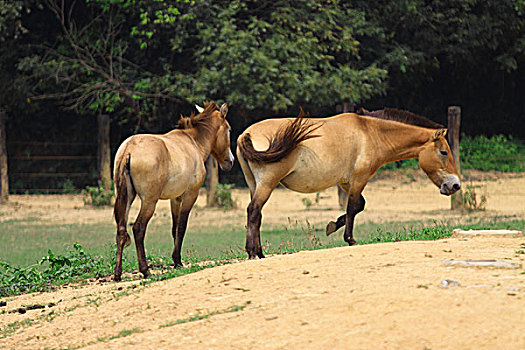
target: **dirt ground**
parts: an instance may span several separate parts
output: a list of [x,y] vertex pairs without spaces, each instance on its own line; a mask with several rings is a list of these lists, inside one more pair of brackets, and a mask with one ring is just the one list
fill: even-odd
[[[66,286],[54,292],[33,294],[1,299],[7,303],[0,312],[0,348],[15,349],[69,348],[208,349],[525,349],[525,236],[515,238],[455,238],[426,242],[401,242],[309,251],[229,264],[145,286],[140,285],[140,280],[118,283],[108,281],[93,281],[87,285]],[[449,211],[450,199],[439,195],[439,190],[419,173],[405,173],[371,182],[364,193],[367,203],[366,210],[357,217],[358,223],[417,220],[455,220],[459,223],[483,216],[525,219],[525,176],[472,174],[464,184],[474,186],[477,194],[487,195],[487,210],[470,214]],[[9,205],[0,207],[0,221],[16,218],[36,217],[43,223],[112,220],[111,209],[92,209],[84,207],[80,196],[13,196]],[[315,195],[303,195],[280,189],[275,192],[263,212],[263,226],[292,219],[323,223],[336,218],[342,211],[338,208],[335,188],[321,193],[319,203],[315,204]],[[234,190],[239,209],[228,212],[204,209],[205,196],[200,197],[190,222],[189,230],[200,225],[244,224],[248,196],[245,190]],[[472,268],[447,266],[444,262],[453,259],[500,259],[519,264],[516,269]],[[158,204],[156,220],[169,216],[169,205],[165,201]],[[44,306],[21,314],[16,309],[30,305]],[[302,201],[307,196],[314,204],[307,211]]]

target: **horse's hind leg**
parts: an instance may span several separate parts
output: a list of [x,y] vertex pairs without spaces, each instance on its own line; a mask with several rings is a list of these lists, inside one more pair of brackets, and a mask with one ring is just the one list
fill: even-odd
[[127,189],[120,189],[127,191],[127,195],[125,198],[125,203],[123,202],[120,203],[116,202],[114,212],[117,225],[117,232],[116,239],[117,249],[116,262],[114,270],[114,281],[121,281],[122,267],[122,256],[124,248],[130,245],[131,239],[127,231],[127,223],[129,215],[130,208],[135,198],[136,194],[133,189],[128,187]]
[[[174,226],[172,230],[174,234],[174,249],[172,255],[175,267],[179,267],[183,266],[181,260],[181,252],[183,240],[186,231],[187,225],[188,220],[190,212],[198,196],[198,188],[188,192],[182,197],[182,204],[179,204],[180,208],[177,222],[174,221]],[[174,208],[172,201],[172,203],[172,216]]]
[[155,210],[157,199],[153,200],[143,199],[141,205],[140,211],[136,220],[133,226],[133,230],[137,254],[140,273],[141,272],[143,275],[146,279],[149,275],[144,246],[144,239],[147,225],[153,214]]
[[275,186],[267,186],[259,185],[255,190],[250,203],[247,209],[247,215],[248,221],[247,225],[246,250],[250,259],[257,257],[264,258],[264,255],[262,251],[260,236],[260,229],[262,218],[262,208],[270,196]]
[[[346,224],[346,214],[343,214],[337,218],[336,222],[332,221],[331,221],[327,224],[326,231],[326,235],[328,236],[333,233],[335,232]],[[361,194],[359,200],[360,202],[357,207],[357,212],[353,215],[357,215],[360,212],[364,210],[366,201],[362,195]]]

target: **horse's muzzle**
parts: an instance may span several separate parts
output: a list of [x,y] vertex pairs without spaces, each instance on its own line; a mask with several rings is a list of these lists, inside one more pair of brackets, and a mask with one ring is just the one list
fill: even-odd
[[220,161],[219,163],[221,170],[228,171],[232,169],[235,159],[231,151],[231,149],[229,152],[228,159],[225,160],[221,163]]
[[443,182],[440,187],[440,193],[444,195],[451,195],[461,189],[461,184],[459,178],[455,175],[448,175]]
[[219,163],[220,168],[224,171],[228,171],[232,169],[234,162],[229,160],[228,160],[223,163],[224,164]]

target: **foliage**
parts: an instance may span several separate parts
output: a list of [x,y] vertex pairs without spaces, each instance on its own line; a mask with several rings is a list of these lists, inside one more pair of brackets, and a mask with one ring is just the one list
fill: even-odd
[[216,203],[218,207],[228,210],[234,209],[237,207],[237,203],[235,201],[232,196],[231,190],[233,189],[234,185],[232,184],[220,184],[220,183],[216,185],[215,193]]
[[224,99],[245,111],[260,109],[285,112],[289,107],[304,104],[320,106],[333,106],[336,102],[348,101],[356,103],[383,91],[386,71],[376,66],[373,62],[365,63],[360,61],[358,36],[373,32],[369,27],[363,12],[353,9],[339,1],[327,0],[321,1],[303,0],[292,3],[281,1],[248,1],[231,0],[224,2],[212,2],[209,7],[194,13],[197,32],[188,42],[194,50],[195,69],[191,75],[174,72],[181,93],[193,100],[201,100],[205,98]]
[[114,195],[113,183],[111,191],[107,191],[104,187],[101,181],[99,181],[98,186],[89,186],[84,190],[82,190],[82,195],[84,196],[83,200],[85,205],[89,205],[97,207],[103,206],[107,206],[111,205],[111,201]]
[[40,262],[43,271],[36,266],[22,267],[12,266],[4,262],[0,261],[0,296],[19,294],[37,291],[46,290],[53,286],[90,277],[100,277],[105,275],[112,271],[113,265],[111,261],[104,260],[103,258],[86,254],[81,244],[75,243],[72,250],[63,255],[54,254],[50,249],[48,255],[43,257]]
[[513,141],[512,137],[507,137],[503,135],[496,135],[489,138],[483,135],[472,137],[463,135],[460,141],[460,149],[461,165],[462,169],[476,169],[484,171],[495,170],[505,172],[520,172],[525,171],[525,148],[517,143]]

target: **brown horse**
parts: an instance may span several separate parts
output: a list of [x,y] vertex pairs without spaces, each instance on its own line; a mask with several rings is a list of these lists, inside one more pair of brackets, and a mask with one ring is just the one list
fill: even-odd
[[226,119],[228,108],[225,103],[219,109],[214,102],[205,104],[205,109],[199,109],[200,114],[180,118],[177,128],[163,135],[144,134],[131,136],[120,145],[115,158],[114,181],[117,193],[114,210],[115,219],[117,224],[117,255],[113,278],[117,281],[121,280],[122,266],[122,254],[124,247],[130,244],[131,239],[126,228],[130,207],[137,194],[141,200],[141,209],[133,226],[133,230],[140,271],[146,278],[149,274],[144,247],[144,239],[147,225],[155,210],[158,199],[170,199],[173,225],[172,230],[174,248],[172,256],[175,267],[182,266],[180,254],[189,214],[198,196],[199,190],[204,181],[206,172],[204,163],[210,154],[217,160],[223,170],[229,170],[233,167],[234,158],[230,148],[230,126]]
[[[363,116],[352,113],[342,114],[327,118],[303,118],[302,110],[297,118],[267,119],[250,126],[239,136],[237,146],[237,156],[250,190],[251,201],[247,209],[247,229],[246,250],[250,258],[264,257],[260,241],[261,210],[276,186],[280,183],[292,190],[305,193],[317,192],[338,184],[348,195],[346,214],[338,218],[337,222],[330,222],[327,227],[327,235],[345,225],[344,240],[350,245],[356,244],[353,235],[353,226],[355,215],[364,209],[365,201],[361,193],[370,179],[383,164],[394,161],[412,158],[418,158],[421,167],[432,181],[439,187],[441,194],[450,195],[460,189],[460,180],[446,138],[446,129],[437,129],[412,125],[411,121],[420,125],[421,119],[407,117],[406,112],[396,117],[403,122],[383,119],[379,116]],[[396,119],[389,113],[389,119]]]

